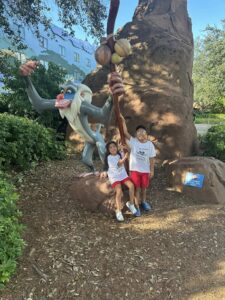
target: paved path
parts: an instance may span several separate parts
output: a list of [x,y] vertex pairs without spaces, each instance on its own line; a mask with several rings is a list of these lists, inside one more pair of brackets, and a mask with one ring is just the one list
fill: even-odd
[[197,128],[197,132],[199,135],[203,135],[206,134],[210,127],[211,128],[213,126],[225,125],[225,122],[221,122],[217,124],[195,124],[196,130]]
[[215,125],[211,124],[195,124],[196,130],[197,128],[197,132],[199,135],[203,135],[206,134],[209,128]]

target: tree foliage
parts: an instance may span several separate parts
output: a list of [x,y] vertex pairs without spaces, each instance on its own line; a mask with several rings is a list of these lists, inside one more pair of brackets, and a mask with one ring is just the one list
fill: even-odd
[[[47,30],[50,25],[51,20],[48,16],[51,8],[47,1],[41,0],[13,0],[15,1],[7,0],[0,0],[0,29],[2,29],[6,36],[11,37],[16,44],[22,45],[20,34],[21,36],[20,28],[16,33],[11,24],[19,22],[33,28],[38,38],[39,35],[38,24],[43,24]],[[59,10],[59,20],[63,22],[65,28],[69,30],[72,35],[74,32],[74,25],[80,25],[88,34],[98,38],[103,34],[103,21],[106,17],[106,8],[102,0],[56,0],[55,2]]]
[[[4,85],[5,93],[0,95],[0,113],[6,112],[15,115],[25,117],[32,119],[36,119],[42,124],[49,127],[57,128],[59,124],[61,119],[57,110],[54,112],[47,112],[39,116],[33,109],[30,103],[27,95],[25,90],[26,86],[23,77],[19,73],[19,67],[20,63],[16,59],[10,58],[4,60],[4,68],[1,70],[4,76],[3,81]],[[65,79],[66,72],[61,68],[53,63],[50,62],[47,71],[43,65],[40,65],[38,69],[33,73],[32,77],[32,81],[38,92],[43,98],[50,99],[55,99],[57,94],[59,94],[60,90],[59,85],[63,83]]]
[[225,19],[222,22],[222,28],[220,29],[214,26],[208,26],[205,30],[205,35],[202,39],[198,39],[195,44],[195,56],[194,61],[193,76],[195,87],[195,101],[203,108],[208,108],[216,112],[225,112],[225,80],[224,82],[225,74]]

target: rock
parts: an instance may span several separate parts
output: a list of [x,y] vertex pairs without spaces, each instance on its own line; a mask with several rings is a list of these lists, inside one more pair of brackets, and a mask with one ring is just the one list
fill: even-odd
[[[174,190],[180,192],[184,193],[190,196],[197,201],[202,203],[225,204],[225,163],[213,158],[207,157],[188,157],[166,163],[166,169],[170,187]],[[202,188],[193,187],[184,185],[183,183],[187,172],[190,172],[196,174],[202,174],[205,175]]]
[[[108,214],[114,213],[115,207],[115,198],[113,189],[112,189],[108,179],[101,179],[95,175],[90,175],[85,177],[77,178],[72,185],[70,190],[71,196],[74,200],[79,202],[85,209],[93,211],[99,211],[105,213],[110,213]],[[124,194],[123,200],[128,202],[128,194],[126,191]]]
[[[194,125],[192,112],[193,98],[192,66],[193,60],[193,42],[191,22],[187,12],[187,0],[140,0],[133,17],[133,21],[125,25],[118,35],[118,38],[128,38],[132,46],[132,55],[124,59],[121,65],[121,70],[124,81],[126,94],[120,101],[121,110],[127,121],[129,131],[134,134],[137,125],[142,124],[146,126],[157,149],[158,158],[162,159],[177,158],[185,156],[189,156],[196,151],[197,146],[196,130]],[[107,96],[108,90],[106,82],[109,71],[108,67],[102,67],[85,78],[85,82],[94,92],[93,103],[99,106],[102,105]],[[110,130],[109,139],[115,135],[115,127],[111,126]]]

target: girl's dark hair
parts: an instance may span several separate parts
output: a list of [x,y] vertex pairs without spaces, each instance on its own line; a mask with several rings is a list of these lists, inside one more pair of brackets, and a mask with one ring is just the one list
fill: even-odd
[[[108,171],[109,166],[108,165],[108,157],[110,154],[109,150],[109,146],[112,144],[114,144],[117,148],[118,149],[118,146],[116,142],[114,141],[110,141],[106,144],[105,148],[106,146],[106,152],[104,162],[104,171]],[[122,158],[121,154],[118,150],[117,152],[117,153],[120,157],[121,158]]]

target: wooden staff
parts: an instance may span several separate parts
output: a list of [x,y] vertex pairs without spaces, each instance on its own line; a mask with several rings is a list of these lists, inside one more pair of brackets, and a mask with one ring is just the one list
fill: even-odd
[[[114,51],[114,47],[115,41],[113,35],[115,23],[120,3],[120,0],[111,0],[109,14],[107,24],[107,33],[108,39],[107,44],[111,50],[113,53]],[[120,135],[121,142],[124,146],[125,142],[125,136],[124,132],[123,125],[120,115],[119,99],[119,95],[115,94],[117,95],[113,95],[114,110],[115,112],[116,122],[118,126]],[[112,63],[110,63],[110,71],[115,73],[116,69],[116,65]]]

